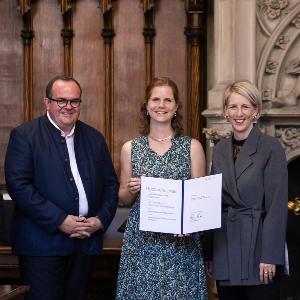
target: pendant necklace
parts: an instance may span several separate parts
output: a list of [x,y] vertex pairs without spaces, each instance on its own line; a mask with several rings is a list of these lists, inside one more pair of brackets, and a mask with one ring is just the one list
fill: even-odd
[[172,133],[170,136],[163,138],[157,138],[150,135],[148,135],[150,139],[151,138],[153,140],[158,142],[162,142],[170,139],[174,136],[173,135]]

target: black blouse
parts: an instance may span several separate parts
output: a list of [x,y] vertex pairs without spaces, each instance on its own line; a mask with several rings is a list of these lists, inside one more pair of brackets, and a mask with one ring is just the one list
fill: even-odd
[[232,134],[232,138],[233,152],[233,156],[234,162],[235,162],[242,148],[242,147],[247,139],[241,140],[236,140]]

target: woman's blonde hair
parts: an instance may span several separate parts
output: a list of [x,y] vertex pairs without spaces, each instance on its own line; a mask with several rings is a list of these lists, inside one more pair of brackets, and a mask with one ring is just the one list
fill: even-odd
[[225,90],[223,100],[223,111],[228,105],[229,99],[233,92],[240,95],[248,99],[253,106],[257,109],[259,116],[262,108],[262,99],[260,91],[257,88],[254,84],[247,80],[239,80],[241,81],[236,81],[229,85]]

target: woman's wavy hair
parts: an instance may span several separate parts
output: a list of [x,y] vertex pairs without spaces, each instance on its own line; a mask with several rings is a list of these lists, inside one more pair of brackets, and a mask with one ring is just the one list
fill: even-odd
[[140,112],[141,112],[140,117],[141,126],[140,133],[144,135],[148,135],[150,131],[150,117],[147,113],[147,105],[152,93],[153,88],[163,86],[169,86],[172,90],[175,102],[176,102],[177,106],[176,116],[172,117],[171,125],[176,136],[182,135],[183,131],[182,117],[181,113],[182,105],[179,99],[179,94],[178,89],[176,83],[167,77],[155,77],[151,82],[146,88],[144,101],[141,103]]

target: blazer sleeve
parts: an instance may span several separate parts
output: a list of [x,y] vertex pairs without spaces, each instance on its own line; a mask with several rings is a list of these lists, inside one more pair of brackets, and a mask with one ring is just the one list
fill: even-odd
[[54,232],[63,221],[67,215],[67,213],[40,194],[34,185],[34,176],[38,176],[38,174],[34,174],[34,161],[32,149],[32,146],[21,130],[15,129],[11,132],[5,159],[5,175],[8,192],[14,202],[15,207],[34,222],[40,225],[50,232]]
[[103,139],[103,153],[104,157],[103,172],[103,187],[102,196],[100,209],[97,214],[101,221],[103,225],[104,232],[108,227],[112,220],[116,212],[118,201],[118,195],[119,183],[114,168],[108,148],[105,141]]
[[279,142],[274,139],[274,143],[270,144],[271,153],[264,171],[264,189],[265,193],[264,197],[265,209],[265,217],[263,221],[262,243],[261,262],[282,265],[284,262],[284,251],[287,216],[288,186],[288,177],[286,156]]

